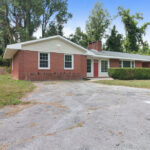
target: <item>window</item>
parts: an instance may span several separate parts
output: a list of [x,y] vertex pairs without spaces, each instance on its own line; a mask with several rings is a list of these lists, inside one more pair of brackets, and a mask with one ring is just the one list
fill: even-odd
[[127,61],[121,60],[120,63],[120,67],[123,68],[134,68],[135,66],[135,62],[133,61]]
[[101,63],[101,72],[107,72],[108,68],[108,61],[106,60],[102,60]]
[[64,58],[64,68],[67,69],[73,69],[73,55],[65,55]]
[[90,73],[91,73],[91,59],[87,59],[87,72]]
[[50,69],[50,54],[48,53],[39,53],[39,69]]
[[128,61],[123,61],[123,68],[127,68],[128,67],[129,68],[131,64],[130,63],[132,62]]

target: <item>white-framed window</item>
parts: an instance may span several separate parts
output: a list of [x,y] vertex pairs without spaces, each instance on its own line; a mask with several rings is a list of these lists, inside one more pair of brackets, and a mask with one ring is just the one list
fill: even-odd
[[87,59],[87,73],[91,73],[91,68],[92,70],[91,66],[91,62],[92,63],[91,59]]
[[134,68],[135,66],[135,61],[125,60],[120,60],[120,67],[123,68]]
[[105,72],[103,73],[108,72],[108,60],[101,60],[101,72]]
[[38,54],[38,68],[41,69],[50,69],[50,53],[46,53],[40,52]]
[[67,69],[69,70],[74,68],[74,59],[73,55],[65,54],[64,57],[64,69],[68,70]]

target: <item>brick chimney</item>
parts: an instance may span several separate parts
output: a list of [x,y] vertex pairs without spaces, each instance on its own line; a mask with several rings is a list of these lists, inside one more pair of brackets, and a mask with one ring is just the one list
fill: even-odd
[[100,41],[95,41],[97,42],[88,43],[88,48],[89,50],[94,49],[98,51],[102,51],[102,42]]

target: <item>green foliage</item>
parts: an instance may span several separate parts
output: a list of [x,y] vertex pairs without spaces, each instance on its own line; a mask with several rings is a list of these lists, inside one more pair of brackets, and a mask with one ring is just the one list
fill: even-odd
[[120,7],[118,9],[118,13],[120,17],[121,15],[122,21],[124,24],[126,32],[126,39],[124,43],[124,44],[126,51],[127,52],[131,52],[133,51],[138,52],[141,46],[145,47],[144,46],[143,35],[145,35],[145,31],[150,24],[150,22],[146,23],[140,27],[139,27],[138,23],[140,23],[137,21],[143,20],[143,15],[139,13],[134,14],[136,15],[131,15],[129,9],[125,10],[124,8]]
[[10,60],[6,60],[1,57],[3,56],[0,56],[0,66],[9,66],[10,64]]
[[20,99],[24,94],[33,90],[34,89],[34,85],[30,82],[28,81],[24,81],[14,80],[9,76],[11,75],[0,75],[0,107],[2,107],[6,105],[17,105],[21,103]]
[[107,38],[106,43],[106,50],[115,51],[119,52],[123,52],[123,45],[122,47],[123,40],[123,36],[117,32],[119,31],[116,30],[116,26],[113,26],[113,29],[111,31],[111,35]]
[[111,18],[107,10],[103,8],[103,3],[101,3],[97,2],[92,10],[91,14],[90,15],[86,24],[86,31],[91,42],[99,40],[101,41],[104,35],[104,34],[110,23]]
[[109,68],[108,71],[109,76],[115,79],[124,80],[137,80],[135,79],[139,80],[146,79],[150,79],[150,69],[148,68]]
[[42,27],[42,37],[45,37],[55,35],[63,35],[63,32],[64,24],[67,23],[68,19],[72,18],[72,14],[68,12],[67,5],[68,7],[68,1],[66,0],[44,0],[42,4],[42,8],[43,12],[41,17]]
[[88,38],[86,34],[82,32],[80,27],[77,27],[75,33],[76,34],[71,34],[69,38],[69,39],[75,43],[76,43],[82,46],[83,47],[87,48],[88,44]]

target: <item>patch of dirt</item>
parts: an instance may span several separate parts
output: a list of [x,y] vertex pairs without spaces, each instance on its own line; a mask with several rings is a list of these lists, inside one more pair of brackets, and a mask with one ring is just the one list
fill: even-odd
[[8,146],[9,145],[1,145],[0,148],[0,150],[6,150]]
[[89,111],[94,111],[100,108],[101,107],[92,107],[87,109]]
[[31,136],[31,137],[21,140],[17,141],[16,144],[18,143],[22,143],[27,142],[37,137],[35,136]]
[[74,94],[70,93],[66,93],[66,96],[72,96]]
[[62,110],[67,109],[67,107],[63,105],[59,102],[50,102],[52,103],[48,102],[38,102],[32,101],[28,101],[26,102],[22,102],[22,104],[18,105],[5,106],[5,108],[9,108],[5,110],[4,114],[6,117],[10,117],[15,115],[22,111],[23,110],[27,108],[31,107],[35,105],[45,105],[54,106],[58,109],[64,109]]
[[121,136],[124,134],[122,133],[124,132],[120,131],[117,133]]
[[51,132],[53,133],[48,133],[43,136],[49,136],[56,135],[57,132]]
[[44,80],[43,85],[56,84],[58,83],[55,81],[45,81]]
[[33,103],[35,105],[43,105],[54,106],[59,109],[67,109],[67,107],[63,105],[59,102],[30,102]]
[[4,114],[6,117],[10,117],[15,115],[19,113],[21,111],[25,109],[33,106],[34,104],[27,102],[29,103],[24,103],[20,105],[17,105],[7,106],[8,108],[4,113]]
[[37,123],[33,123],[35,122],[31,123],[30,123],[28,127],[31,128],[37,126]]

